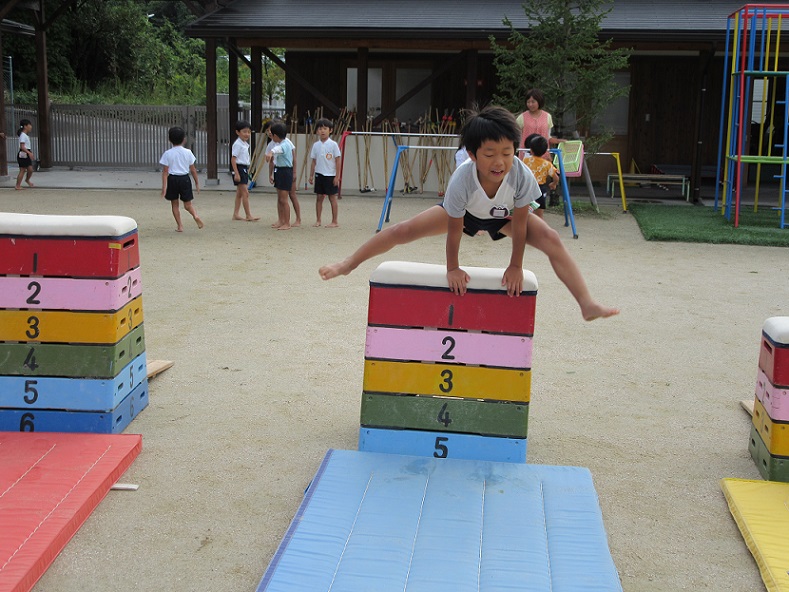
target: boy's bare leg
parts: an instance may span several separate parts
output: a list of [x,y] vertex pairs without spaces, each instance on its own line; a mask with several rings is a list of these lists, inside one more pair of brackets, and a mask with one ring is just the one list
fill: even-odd
[[336,228],[339,226],[338,221],[338,205],[337,195],[328,195],[332,214],[332,222],[326,228]]
[[237,191],[236,191],[234,211],[232,219],[235,220],[242,220],[246,219],[240,215],[240,211],[242,206],[242,196],[241,187],[237,185]]
[[188,202],[184,202],[184,209],[188,211],[192,216],[200,230],[204,227],[204,224],[200,217],[197,214],[191,201],[186,201]]
[[289,193],[290,200],[292,203],[295,216],[295,221],[292,226],[296,227],[301,226],[301,215],[300,204],[298,199],[294,179],[294,183]]
[[363,262],[376,256],[387,252],[399,244],[406,244],[425,237],[443,234],[447,232],[448,215],[442,206],[436,205],[410,219],[390,226],[373,236],[356,250],[352,255],[339,262],[321,267],[319,273],[322,279],[327,280],[342,275],[346,275],[350,273]]
[[246,186],[242,186],[241,197],[241,203],[243,207],[246,216],[244,219],[247,221],[257,221],[261,218],[257,217],[254,217],[251,213],[249,198],[249,194]]
[[546,254],[557,277],[562,281],[579,304],[583,318],[588,321],[613,316],[619,314],[619,309],[603,305],[596,301],[591,295],[579,268],[569,252],[560,239],[559,234],[540,218],[529,214],[527,222],[527,230],[526,243]]
[[323,206],[323,202],[325,195],[317,194],[316,197],[316,223],[312,226],[316,227],[320,227],[321,225],[322,212]]
[[21,185],[23,178],[24,178],[25,170],[20,168],[16,181],[15,189],[18,190],[22,190],[24,189]]
[[30,180],[32,176],[33,172],[33,167],[31,166],[32,167],[27,167],[27,172],[25,181],[29,187],[35,187],[35,185]]
[[177,226],[176,232],[183,232],[183,226],[182,224],[178,200],[171,200],[171,207],[173,216],[176,222]]
[[286,190],[278,190],[278,210],[280,213],[280,224],[277,228],[277,230],[287,230],[291,229],[290,218],[289,192]]

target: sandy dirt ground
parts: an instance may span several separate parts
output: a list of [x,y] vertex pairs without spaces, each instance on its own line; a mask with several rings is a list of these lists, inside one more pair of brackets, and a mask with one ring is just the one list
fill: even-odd
[[[105,592],[110,590],[239,592],[255,590],[327,448],[357,448],[369,274],[384,259],[443,263],[442,237],[406,246],[362,266],[352,275],[327,282],[318,279],[318,266],[340,259],[375,231],[382,197],[350,196],[340,201],[340,229],[312,228],[315,201],[303,194],[304,227],[285,232],[271,230],[275,209],[273,194],[253,194],[253,208],[264,217],[259,223],[231,222],[232,193],[229,189],[203,193],[195,203],[207,226],[201,232],[187,220],[185,233],[177,235],[168,207],[155,191],[33,190],[0,192],[0,211],[57,214],[113,214],[133,217],[139,223],[147,358],[174,361],[174,366],[150,382],[150,405],[126,431],[143,434],[143,451],[121,481],[139,484],[138,492],[111,491],[35,587],[36,592]],[[546,215],[580,265],[595,296],[622,309],[620,317],[587,323],[541,253],[528,249],[525,264],[539,279],[528,450],[529,463],[588,466],[594,478],[613,556],[626,592],[698,591],[736,592],[764,589],[757,568],[730,515],[718,482],[722,477],[760,478],[747,450],[750,419],[738,402],[753,398],[762,323],[770,316],[789,314],[789,257],[783,248],[644,242],[633,218],[610,201],[609,217],[577,219],[580,238],[574,241],[558,215]],[[511,245],[477,237],[463,239],[461,263],[504,268]],[[395,200],[391,219],[400,220],[433,204],[436,197]]]

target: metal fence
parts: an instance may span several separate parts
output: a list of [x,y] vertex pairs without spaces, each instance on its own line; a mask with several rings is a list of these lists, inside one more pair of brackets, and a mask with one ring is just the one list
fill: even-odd
[[[168,141],[167,130],[173,126],[181,126],[187,133],[187,146],[195,153],[198,168],[207,168],[207,155],[206,108],[188,106],[70,105],[51,105],[52,157],[54,166],[125,168],[157,168],[162,153],[171,146]],[[38,119],[35,107],[20,105],[6,105],[6,118],[7,154],[10,162],[15,162],[18,146],[15,132],[21,119],[28,119],[34,124],[31,136],[32,151],[38,155]],[[220,170],[229,167],[230,146],[236,137],[229,124],[229,110],[220,106],[217,110],[218,132],[217,144],[218,166]],[[249,113],[242,113],[242,117],[249,119]]]

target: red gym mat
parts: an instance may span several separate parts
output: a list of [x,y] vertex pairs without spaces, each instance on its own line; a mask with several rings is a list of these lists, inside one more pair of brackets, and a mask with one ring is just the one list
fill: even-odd
[[113,485],[132,463],[142,449],[142,436],[133,434],[112,435],[98,434],[38,433],[0,432],[0,592],[21,592],[30,590]]

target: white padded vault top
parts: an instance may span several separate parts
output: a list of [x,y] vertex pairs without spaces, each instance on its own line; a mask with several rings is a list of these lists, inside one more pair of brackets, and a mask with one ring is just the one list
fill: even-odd
[[29,236],[73,236],[96,237],[117,237],[126,235],[136,231],[137,227],[136,221],[132,218],[119,216],[39,215],[0,212],[0,235]]
[[[448,288],[446,265],[429,264],[412,262],[388,261],[380,264],[371,274],[370,282],[374,284],[384,284],[429,287]],[[467,272],[471,279],[466,288],[471,290],[506,291],[501,282],[505,269],[501,268],[485,268],[461,265],[461,268]],[[522,288],[522,292],[535,292],[538,287],[536,276],[530,270],[523,270],[524,279]]]

